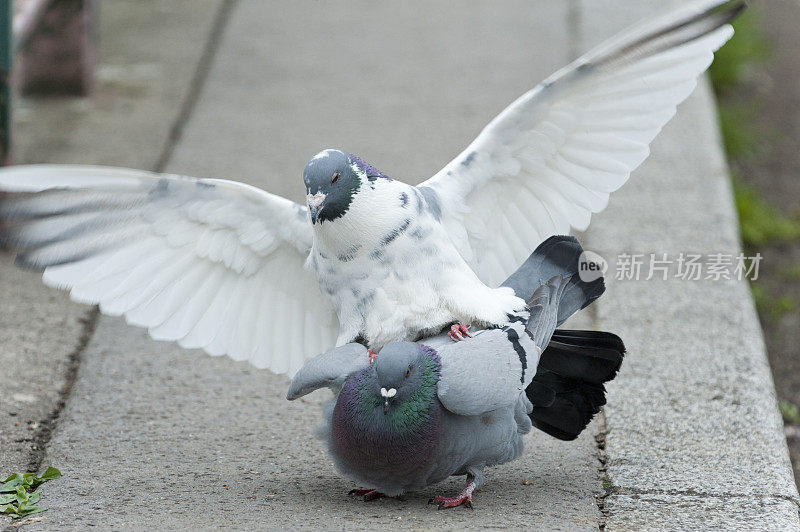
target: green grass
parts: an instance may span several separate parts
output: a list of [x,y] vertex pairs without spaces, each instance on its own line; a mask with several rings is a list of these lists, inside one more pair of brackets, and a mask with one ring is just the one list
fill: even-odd
[[762,319],[766,318],[773,322],[777,321],[786,314],[797,309],[798,305],[796,300],[792,296],[788,295],[777,296],[769,292],[760,283],[751,283],[751,290],[757,310]]
[[[720,103],[719,110],[720,125],[726,152],[735,169],[735,163],[758,155],[763,148],[763,140],[752,129],[759,103],[752,100],[741,102],[725,96],[745,84],[748,68],[767,56],[768,48],[759,27],[759,21],[753,11],[747,11],[733,23],[735,36],[718,51],[709,72]],[[755,189],[735,180],[734,185],[735,201],[739,216],[740,229],[745,245],[751,249],[788,241],[800,238],[800,216],[794,218],[786,216],[764,199]]]
[[724,96],[741,87],[745,81],[749,67],[766,57],[768,48],[759,28],[759,22],[752,11],[747,11],[732,23],[736,34],[715,55],[715,59],[709,69],[709,74],[720,103],[719,110],[720,127],[726,151],[730,160],[743,159],[757,155],[762,147],[752,128],[758,106],[757,102],[749,101],[745,104],[729,102]]
[[745,105],[726,102],[719,106],[718,113],[720,128],[723,142],[728,157],[732,160],[743,160],[759,155],[764,147],[750,125],[754,123],[757,110],[755,105],[751,103]]
[[740,229],[744,243],[752,248],[794,240],[800,238],[800,219],[788,217],[771,205],[753,188],[734,180],[734,197],[739,217]]
[[779,402],[779,409],[785,423],[795,425],[800,425],[800,409],[794,404],[786,400],[782,399]]
[[781,276],[788,280],[800,280],[800,264],[794,264],[784,268],[780,272]]
[[710,76],[715,89],[719,95],[740,85],[745,78],[748,65],[764,58],[768,53],[768,48],[759,28],[759,21],[752,10],[747,10],[737,19],[732,24],[735,30],[735,36],[724,45],[715,55],[715,60],[709,70]]
[[38,476],[33,473],[16,473],[9,476],[0,484],[0,514],[8,514],[14,518],[18,518],[42,512],[47,509],[37,505],[40,498],[40,485],[50,480],[62,477],[60,471],[53,467],[49,467],[42,475]]

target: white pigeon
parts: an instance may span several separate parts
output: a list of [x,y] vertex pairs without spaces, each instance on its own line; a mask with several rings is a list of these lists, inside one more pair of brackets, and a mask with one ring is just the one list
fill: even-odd
[[325,149],[308,162],[303,174],[307,195],[306,207],[245,184],[230,181],[197,179],[116,168],[77,166],[19,166],[0,171],[0,229],[4,242],[18,252],[18,263],[43,270],[46,284],[70,290],[74,300],[100,305],[102,313],[124,316],[129,323],[147,328],[153,337],[228,356],[277,372],[294,374],[309,356],[357,339],[376,349],[391,341],[413,340],[455,323],[454,334],[467,330],[463,324],[502,325],[525,304],[509,287],[496,287],[548,236],[587,228],[591,215],[604,209],[610,195],[649,154],[649,144],[692,90],[718,50],[734,33],[729,23],[744,7],[743,1],[702,0],[691,2],[665,16],[635,26],[594,49],[527,92],[492,120],[465,150],[435,175],[417,187],[394,181],[350,153]]

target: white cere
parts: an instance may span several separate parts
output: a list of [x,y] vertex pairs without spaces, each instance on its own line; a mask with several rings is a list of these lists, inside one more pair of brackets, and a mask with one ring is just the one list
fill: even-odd
[[388,399],[394,397],[398,391],[394,388],[390,388],[388,391],[387,389],[382,387],[381,390],[381,396]]

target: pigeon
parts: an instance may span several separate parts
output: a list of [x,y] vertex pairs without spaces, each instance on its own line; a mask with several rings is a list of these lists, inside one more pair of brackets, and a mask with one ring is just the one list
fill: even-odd
[[98,305],[103,314],[124,316],[128,323],[147,328],[152,337],[250,362],[255,366],[293,375],[312,354],[356,341],[376,350],[392,341],[412,341],[449,327],[452,338],[469,337],[469,328],[506,326],[510,317],[526,308],[526,299],[501,282],[548,236],[587,229],[592,214],[604,210],[611,195],[649,155],[649,144],[674,114],[713,59],[713,53],[733,35],[729,22],[746,6],[742,0],[694,0],[661,17],[636,25],[577,59],[517,99],[489,123],[471,144],[436,174],[415,187],[393,179],[351,153],[330,148],[315,155],[304,168],[305,207],[241,182],[165,175],[118,168],[77,166],[19,166],[0,170],[0,240],[17,254],[17,264],[41,270],[46,284],[68,290],[75,301]]
[[[286,396],[291,401],[324,386],[333,389],[335,397],[324,409],[324,420],[320,431],[340,472],[364,487],[353,491],[368,500],[424,489],[451,476],[466,475],[466,486],[458,496],[432,498],[440,509],[472,504],[472,493],[484,484],[484,468],[509,462],[523,453],[523,437],[533,426],[561,440],[574,440],[606,401],[604,383],[616,377],[626,351],[622,340],[612,333],[555,329],[567,318],[599,297],[605,289],[601,276],[585,282],[577,272],[582,249],[574,238],[556,236],[544,242],[517,273],[513,281],[520,293],[528,294],[526,309],[515,314],[507,325],[487,328],[456,344],[444,334],[414,342],[390,342],[381,349],[374,363],[366,359],[364,345],[353,343],[333,349],[310,360],[294,377]],[[540,285],[543,274],[552,276]]]

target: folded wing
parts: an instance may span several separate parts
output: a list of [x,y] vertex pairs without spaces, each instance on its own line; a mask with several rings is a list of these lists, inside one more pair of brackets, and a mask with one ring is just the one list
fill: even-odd
[[463,152],[423,185],[436,191],[441,207],[442,220],[463,256],[484,282],[496,287],[548,236],[587,228],[592,214],[605,209],[610,193],[622,186],[635,168],[649,156],[649,144],[670,119],[678,106],[693,91],[698,78],[713,61],[713,53],[734,33],[729,23],[744,7],[744,1],[696,0],[661,18],[635,26],[584,55],[519,98],[495,118]]
[[294,400],[320,388],[328,387],[338,394],[344,382],[348,376],[369,366],[370,362],[366,347],[356,342],[334,348],[311,359],[295,374],[287,393],[287,400]]
[[[442,365],[437,394],[443,406],[451,412],[461,415],[477,415],[516,403],[525,388],[535,373],[541,351],[526,332],[524,321],[514,321],[506,327],[480,331],[471,338],[459,342],[441,343],[437,349]],[[429,344],[424,339],[421,343]]]
[[47,285],[69,290],[73,300],[98,305],[104,314],[121,315],[131,324],[147,328],[153,339],[176,341],[186,348],[201,348],[212,355],[227,355],[279,373],[295,373],[308,358],[334,344],[337,326],[335,314],[319,290],[315,276],[303,267],[312,243],[312,231],[304,207],[246,184],[220,180],[205,180],[108,167],[32,165],[0,169],[0,240],[17,254],[18,265],[44,270],[43,279]]

